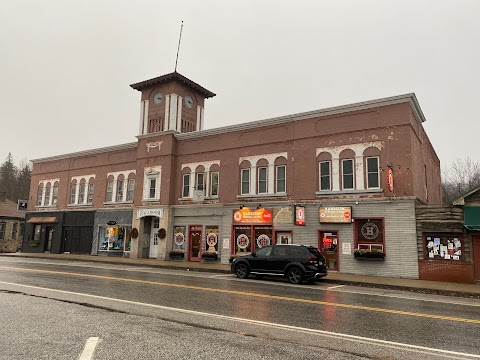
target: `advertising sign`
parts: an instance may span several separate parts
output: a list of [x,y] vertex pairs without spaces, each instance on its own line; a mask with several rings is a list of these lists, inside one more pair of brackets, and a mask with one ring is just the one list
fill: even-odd
[[319,211],[319,223],[352,223],[352,210],[350,206],[346,207],[321,207]]
[[305,206],[296,205],[294,206],[295,210],[295,221],[294,225],[305,226]]
[[268,224],[272,223],[273,219],[272,212],[269,210],[263,208],[259,209],[255,209],[243,208],[244,209],[235,210],[233,214],[233,224]]

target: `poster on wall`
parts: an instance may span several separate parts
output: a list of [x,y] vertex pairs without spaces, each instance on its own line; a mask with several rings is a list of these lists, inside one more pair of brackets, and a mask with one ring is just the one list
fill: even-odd
[[305,226],[305,206],[297,205],[294,206],[295,214],[295,220],[294,225],[301,226]]
[[352,254],[351,247],[351,243],[342,243],[342,254],[345,255],[350,255]]
[[218,239],[219,227],[217,226],[206,226],[205,229],[206,250],[208,252],[214,252],[218,251]]
[[173,249],[182,249],[184,248],[185,240],[186,227],[184,226],[174,226],[174,230],[173,239],[174,243],[173,245]]

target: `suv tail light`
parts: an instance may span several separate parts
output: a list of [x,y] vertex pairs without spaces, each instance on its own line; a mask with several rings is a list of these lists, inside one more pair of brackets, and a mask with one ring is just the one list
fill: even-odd
[[307,261],[313,264],[315,264],[317,262],[317,258],[315,257],[311,257],[307,258]]

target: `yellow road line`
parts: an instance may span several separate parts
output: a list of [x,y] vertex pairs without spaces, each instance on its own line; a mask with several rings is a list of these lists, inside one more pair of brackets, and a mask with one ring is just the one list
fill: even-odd
[[28,271],[64,275],[119,281],[161,286],[212,292],[222,293],[269,299],[311,304],[329,306],[359,310],[379,312],[393,314],[402,315],[435,319],[476,324],[480,324],[480,320],[453,317],[404,311],[388,309],[372,307],[329,302],[314,300],[296,298],[272,295],[221,289],[200,287],[199,286],[185,285],[157,282],[144,280],[130,279],[106,276],[58,271],[36,269],[4,266],[0,266],[1,269]]

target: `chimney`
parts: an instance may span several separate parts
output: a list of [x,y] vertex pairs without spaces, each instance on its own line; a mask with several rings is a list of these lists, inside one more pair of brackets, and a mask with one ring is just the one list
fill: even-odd
[[0,192],[0,202],[5,202],[6,200],[6,192]]

